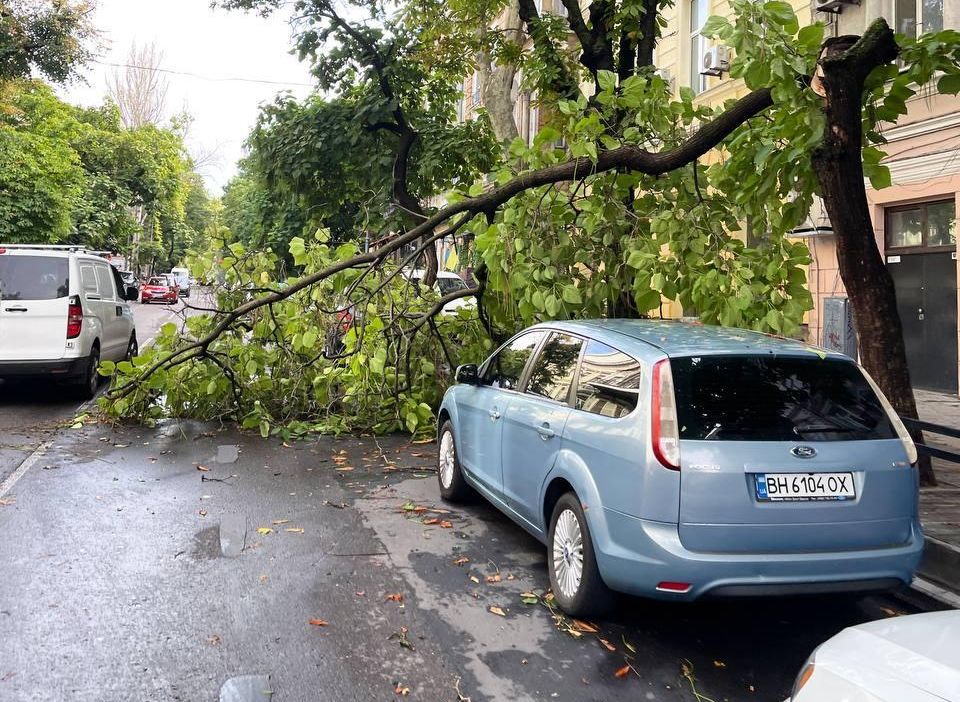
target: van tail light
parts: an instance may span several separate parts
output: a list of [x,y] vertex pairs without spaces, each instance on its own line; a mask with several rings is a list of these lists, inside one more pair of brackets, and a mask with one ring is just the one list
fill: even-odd
[[860,367],[860,370],[878,398],[898,436],[902,443],[909,462],[911,466],[916,466],[918,459],[918,452],[915,444],[906,427],[898,414],[875,382],[866,371],[864,368]]
[[652,380],[652,446],[656,458],[664,467],[674,470],[680,470],[679,432],[671,366],[668,358],[654,364]]
[[69,300],[67,322],[67,331],[66,338],[71,339],[79,337],[82,328],[83,318],[83,312],[79,296],[72,296]]

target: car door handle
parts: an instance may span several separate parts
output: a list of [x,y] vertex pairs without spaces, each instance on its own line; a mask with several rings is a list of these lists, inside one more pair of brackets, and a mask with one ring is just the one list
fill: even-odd
[[498,420],[501,416],[501,414],[497,408],[494,408],[488,411],[489,417],[494,421]]
[[116,315],[116,316],[121,317],[123,312],[122,310],[122,306],[118,305],[115,307]]
[[8,307],[4,309],[7,312],[27,312],[29,308],[21,307]]
[[536,429],[541,438],[546,441],[556,435],[554,431],[549,427],[549,423],[544,423]]

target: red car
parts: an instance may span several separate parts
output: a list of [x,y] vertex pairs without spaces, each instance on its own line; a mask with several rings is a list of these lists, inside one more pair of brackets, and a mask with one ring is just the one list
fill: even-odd
[[167,278],[162,276],[156,276],[149,279],[146,285],[141,288],[141,303],[148,303],[156,301],[172,304],[177,302],[179,297],[176,287],[172,286]]

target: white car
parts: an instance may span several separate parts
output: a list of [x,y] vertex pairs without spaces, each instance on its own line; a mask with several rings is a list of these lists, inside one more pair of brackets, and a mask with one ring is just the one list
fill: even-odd
[[[441,297],[468,287],[461,277],[455,273],[447,271],[438,271],[434,289]],[[476,301],[474,297],[461,297],[446,303],[443,308],[443,312],[447,314],[455,314],[461,308],[472,308],[476,306]],[[424,278],[425,271],[421,269],[414,269],[404,272],[404,276],[409,280],[419,282]]]
[[0,379],[19,377],[41,377],[71,382],[80,398],[88,399],[96,393],[100,377],[97,368],[101,360],[118,361],[131,358],[139,352],[133,315],[127,300],[136,299],[138,294],[135,288],[125,286],[119,274],[105,259],[88,253],[77,247],[8,245],[0,244]]
[[889,618],[847,628],[817,648],[800,671],[789,702],[939,702],[960,700],[960,611],[953,610]]

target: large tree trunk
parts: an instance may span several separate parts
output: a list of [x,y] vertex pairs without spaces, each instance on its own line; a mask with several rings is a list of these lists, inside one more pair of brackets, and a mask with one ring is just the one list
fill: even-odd
[[[917,410],[908,368],[902,326],[897,308],[894,284],[877,246],[864,184],[861,152],[862,144],[862,98],[865,79],[872,69],[895,59],[898,52],[892,30],[881,20],[877,20],[862,37],[838,37],[825,42],[821,61],[826,120],[823,141],[813,155],[813,162],[824,202],[835,234],[840,274],[850,299],[859,338],[861,361],[900,415],[917,419]],[[929,457],[920,459],[920,477],[923,484],[936,484]],[[922,441],[922,434],[916,431],[915,440]]]
[[[477,57],[478,71],[481,83],[481,98],[496,139],[502,144],[510,144],[519,134],[514,115],[514,101],[512,95],[512,89],[516,73],[516,66],[512,64],[495,65],[487,51],[480,51]],[[502,19],[504,30],[504,41],[522,45],[523,33],[519,15],[518,0],[511,0],[503,12]]]

